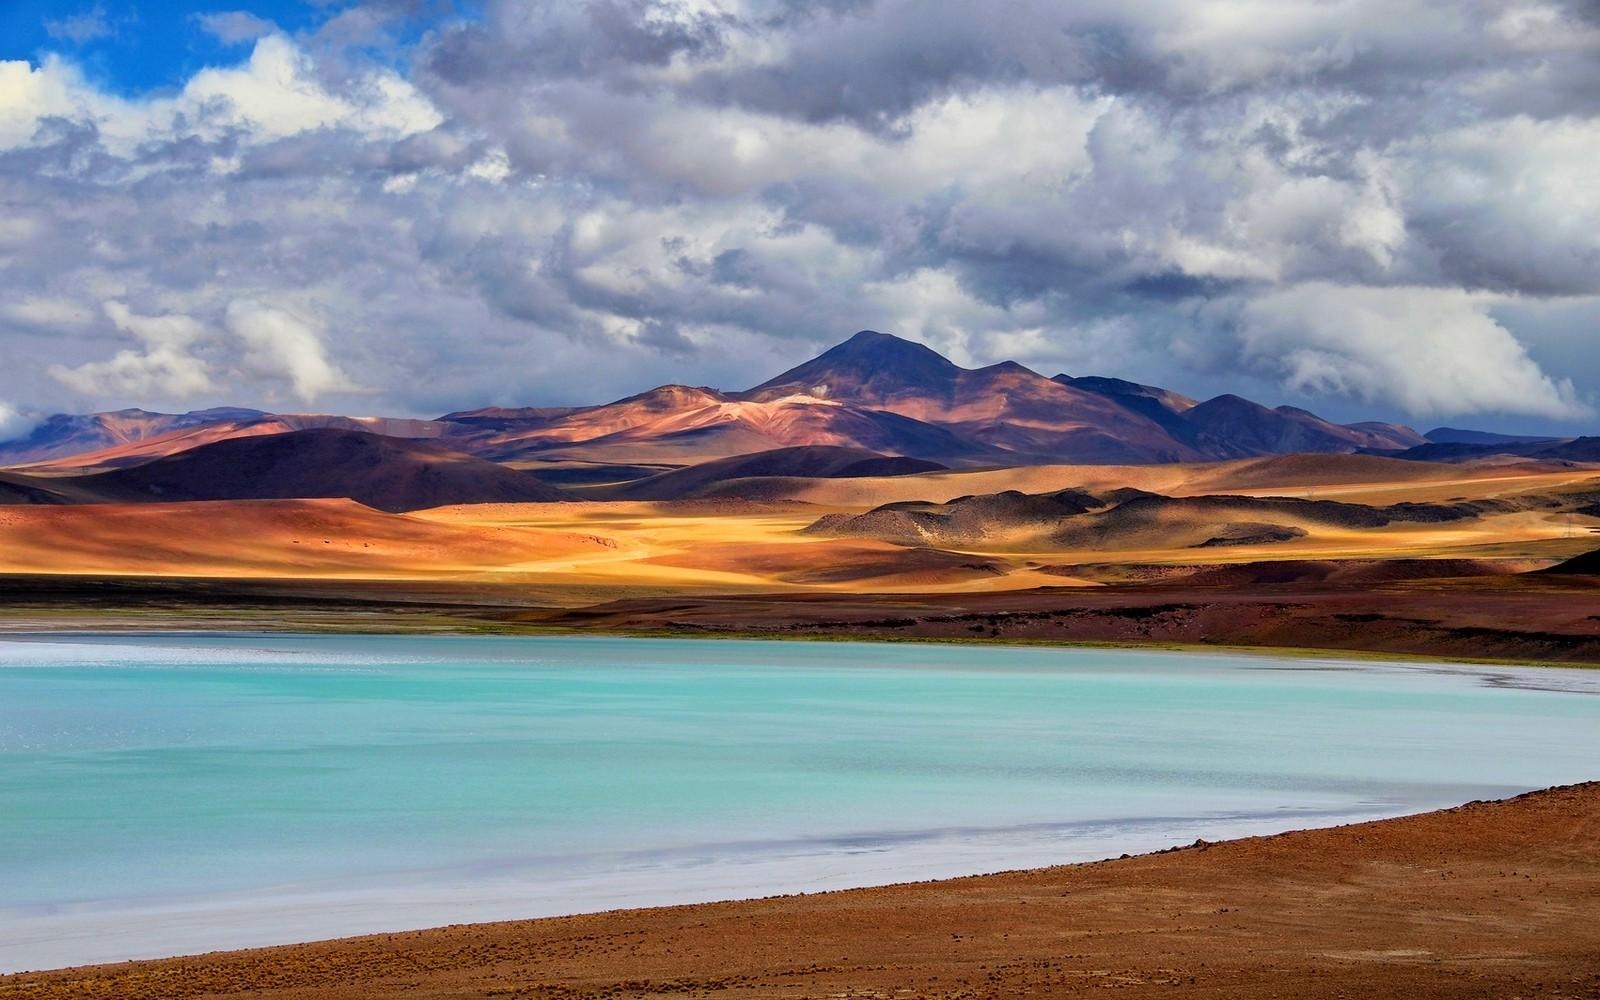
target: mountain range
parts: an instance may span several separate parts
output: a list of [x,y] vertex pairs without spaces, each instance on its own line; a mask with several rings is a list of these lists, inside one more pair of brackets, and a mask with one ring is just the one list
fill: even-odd
[[[0,443],[0,493],[17,503],[55,496],[55,502],[80,502],[83,496],[156,498],[366,496],[383,509],[409,509],[434,503],[562,498],[559,486],[638,483],[632,495],[661,498],[724,467],[711,465],[699,478],[670,475],[684,469],[749,456],[782,452],[757,466],[770,475],[851,475],[851,466],[894,472],[970,467],[1054,464],[1140,464],[1209,461],[1289,453],[1378,453],[1420,458],[1470,458],[1498,452],[1581,459],[1593,450],[1585,441],[1517,438],[1443,428],[1429,435],[1389,423],[1338,424],[1292,406],[1269,407],[1232,394],[1199,401],[1163,388],[1107,377],[1044,376],[1014,362],[965,369],[927,347],[882,333],[864,331],[796,367],[743,392],[670,384],[609,403],[576,407],[483,408],[449,413],[431,420],[278,413],[228,407],[172,415],[135,410],[49,417],[24,438]],[[252,477],[275,485],[251,488]]]

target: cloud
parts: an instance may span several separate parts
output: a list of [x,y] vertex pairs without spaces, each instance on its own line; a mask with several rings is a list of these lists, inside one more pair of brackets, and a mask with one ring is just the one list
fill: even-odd
[[314,62],[294,41],[279,33],[257,39],[247,60],[238,66],[203,68],[190,77],[177,94],[135,101],[104,91],[88,80],[76,65],[56,55],[48,55],[36,66],[22,60],[0,61],[0,148],[23,146],[54,119],[93,126],[109,153],[133,160],[173,142],[230,138],[262,143],[320,129],[346,129],[372,137],[397,139],[428,131],[442,122],[438,112],[416,88],[388,69],[370,69],[332,88],[318,77]]
[[293,394],[306,404],[329,392],[348,392],[358,388],[328,357],[317,330],[306,320],[288,311],[249,300],[238,300],[229,304],[226,314],[227,327],[244,345],[243,368],[248,374],[286,380]]
[[85,328],[94,322],[96,314],[87,307],[69,298],[37,296],[28,296],[0,306],[0,313],[13,322],[41,329],[65,330]]
[[[416,31],[406,2],[331,6],[320,24],[293,36],[238,10],[204,16],[203,28],[247,47],[158,94],[111,93],[60,53],[0,64],[0,268],[7,290],[0,330],[19,362],[0,374],[0,397],[41,409],[66,387],[80,400],[121,401],[137,387],[244,405],[280,398],[359,405],[415,414],[486,403],[589,402],[669,379],[747,385],[864,326],[916,336],[972,364],[1014,357],[1044,367],[1157,381],[1194,394],[1251,388],[1367,415],[1505,413],[1581,430],[1600,382],[1590,319],[1561,305],[1600,297],[1600,202],[1589,179],[1600,134],[1600,26],[1590,5],[1519,0],[1017,1],[995,10],[899,0],[598,0],[554,5],[492,0]],[[134,323],[187,316],[207,331],[181,350],[138,336]],[[100,303],[130,305],[120,334]]]
[[1349,396],[1368,402],[1395,402],[1410,414],[1427,417],[1489,412],[1571,419],[1593,416],[1593,408],[1578,399],[1572,382],[1545,374],[1511,333],[1488,314],[1492,299],[1458,291],[1410,288],[1362,289],[1310,283],[1251,299],[1240,306],[1235,326],[1242,363],[1279,379],[1287,388],[1308,394]]
[[24,437],[38,424],[37,420],[21,412],[14,406],[4,401],[0,401],[0,441],[9,441]]
[[103,5],[97,4],[91,8],[59,19],[45,19],[44,24],[46,32],[51,38],[68,41],[80,45],[110,36],[115,33]]
[[213,389],[208,363],[191,353],[191,348],[206,336],[205,326],[187,315],[173,314],[150,316],[136,314],[120,301],[104,302],[104,310],[116,329],[141,341],[143,348],[122,350],[108,360],[91,362],[71,368],[60,364],[51,366],[48,373],[64,386],[84,396],[136,400],[142,397],[189,398]]
[[195,17],[202,29],[225,44],[237,44],[254,40],[274,34],[278,29],[274,23],[246,11],[235,10],[195,14]]

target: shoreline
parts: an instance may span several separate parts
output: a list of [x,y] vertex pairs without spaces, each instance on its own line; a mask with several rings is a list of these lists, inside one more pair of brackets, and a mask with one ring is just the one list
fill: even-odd
[[[796,841],[788,854],[750,855],[749,844],[714,844],[610,859],[615,868],[600,879],[580,878],[567,890],[563,877],[508,860],[494,865],[493,883],[470,881],[475,867],[360,876],[223,893],[167,897],[134,903],[124,900],[75,902],[48,906],[53,912],[24,921],[40,941],[91,938],[102,946],[97,956],[27,966],[0,964],[0,977],[102,965],[192,958],[202,955],[398,933],[416,933],[447,926],[517,922],[893,888],[1102,863],[1114,859],[1169,854],[1198,842],[1223,843],[1400,819],[1459,807],[1395,803],[1386,808],[1278,810],[1258,813],[1061,824],[1057,827],[913,831],[899,847],[873,845],[874,866],[842,869],[837,843]],[[177,952],[141,943],[155,926],[196,943]],[[247,915],[247,926],[234,928],[218,916]],[[382,912],[384,917],[340,919],[358,911]],[[691,864],[710,851],[718,853],[717,862]],[[45,945],[42,954],[70,954]]]
[[1096,588],[1051,588],[983,593],[878,593],[576,594],[492,581],[426,582],[187,578],[84,579],[0,574],[0,634],[30,632],[270,631],[315,634],[591,635],[871,642],[936,642],[961,645],[1120,648],[1471,663],[1494,666],[1600,666],[1600,578],[1523,576],[1378,583],[1201,586],[1156,582]]
[[437,928],[175,958],[0,976],[0,996],[53,997],[457,996],[600,997],[690,992],[710,996],[949,996],[1068,995],[1086,987],[1119,985],[1130,995],[1265,996],[1395,995],[1420,996],[1589,995],[1600,988],[1600,927],[1592,919],[1592,901],[1600,891],[1600,782],[1589,782],[1396,818],[1179,847],[1112,860],[857,889]]
[[701,641],[864,644],[1023,648],[1183,653],[1193,655],[1240,656],[1318,661],[1554,669],[1600,670],[1600,662],[1478,657],[1336,647],[1249,645],[1160,641],[1039,639],[1005,637],[981,638],[838,633],[790,634],[734,630],[699,633],[675,630],[533,625],[472,628],[393,628],[392,624],[366,627],[331,625],[321,628],[300,626],[272,628],[263,623],[212,628],[190,625],[179,627],[120,628],[88,623],[79,628],[10,628],[0,620],[0,641],[91,636],[137,638],[221,635],[328,636],[350,635],[379,637],[468,638],[617,638]]

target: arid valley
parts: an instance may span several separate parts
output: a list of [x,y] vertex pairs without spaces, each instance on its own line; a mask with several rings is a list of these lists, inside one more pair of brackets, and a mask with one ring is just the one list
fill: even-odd
[[[1592,440],[1423,445],[1359,453],[1338,427],[1279,445],[1329,451],[1139,464],[1061,464],[999,447],[1052,434],[1062,452],[1132,450],[1123,440],[1165,431],[1130,405],[1162,398],[1159,390],[1077,393],[1019,368],[967,372],[908,342],[866,333],[776,381],[829,387],[809,396],[769,390],[776,402],[710,402],[670,387],[617,403],[565,413],[502,413],[356,430],[345,417],[221,419],[74,454],[64,442],[0,480],[23,504],[0,508],[8,626],[162,627],[206,621],[302,628],[600,629],[632,632],[1202,644],[1338,649],[1559,662],[1600,660],[1594,555],[1600,544],[1600,467]],[[1165,435],[1173,450],[1252,451],[1286,419],[1257,406],[1254,423],[1196,436]],[[924,417],[907,457],[867,450],[886,423],[904,438],[911,411]],[[1080,411],[1121,404],[1122,438],[1113,439]],[[1195,405],[1167,404],[1169,426]],[[773,448],[739,455],[754,439]]]

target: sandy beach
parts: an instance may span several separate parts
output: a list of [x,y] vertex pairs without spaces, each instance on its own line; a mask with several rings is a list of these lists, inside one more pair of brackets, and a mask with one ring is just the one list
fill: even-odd
[[620,998],[657,996],[888,998],[1118,995],[1129,997],[1595,997],[1600,989],[1600,782],[1392,820],[1233,841],[1097,863],[863,890],[440,929],[0,978],[0,997],[53,998],[410,997]]

